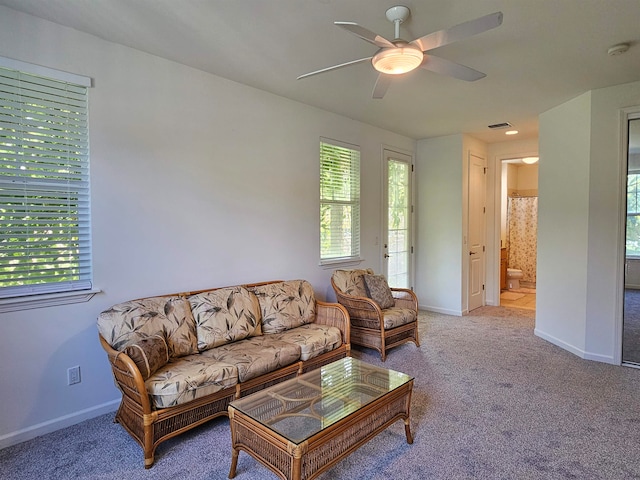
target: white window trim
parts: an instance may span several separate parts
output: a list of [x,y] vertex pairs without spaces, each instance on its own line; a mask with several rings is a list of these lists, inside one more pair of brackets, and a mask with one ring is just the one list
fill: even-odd
[[85,290],[64,292],[52,294],[46,294],[25,296],[0,299],[0,313],[49,307],[70,304],[88,302],[96,293],[101,293],[100,289],[93,288],[90,290]]
[[92,79],[88,77],[33,64],[5,57],[0,56],[0,67],[21,71],[27,73],[51,78],[60,81],[74,83],[78,85],[90,88],[92,87]]
[[336,259],[324,260],[319,262],[319,266],[323,266],[327,269],[331,269],[340,266],[354,266],[359,264],[365,261],[365,259],[361,257],[356,258],[352,257],[348,257],[346,258],[340,258]]

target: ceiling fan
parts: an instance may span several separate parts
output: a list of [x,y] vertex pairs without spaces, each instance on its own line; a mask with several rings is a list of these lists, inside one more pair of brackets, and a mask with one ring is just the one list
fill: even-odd
[[501,25],[503,18],[502,12],[493,13],[455,26],[447,29],[434,32],[409,42],[400,39],[400,25],[410,16],[410,10],[405,6],[393,6],[386,11],[386,18],[395,25],[395,40],[391,41],[353,22],[334,22],[334,24],[380,48],[374,55],[325,68],[302,75],[297,78],[300,79],[352,65],[370,60],[375,70],[379,72],[373,92],[373,98],[381,100],[386,92],[394,75],[404,74],[420,67],[430,71],[467,81],[474,81],[486,76],[485,74],[466,66],[427,53],[434,49],[492,29]]

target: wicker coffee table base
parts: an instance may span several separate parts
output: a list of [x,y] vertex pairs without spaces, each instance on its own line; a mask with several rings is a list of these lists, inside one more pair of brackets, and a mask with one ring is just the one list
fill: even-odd
[[232,444],[232,459],[229,478],[235,478],[239,451],[243,450],[285,480],[311,480],[338,462],[398,420],[404,420],[406,440],[408,444],[414,443],[410,428],[410,405],[413,382],[412,380],[342,419],[299,444],[291,442],[270,429],[230,406],[229,414]]

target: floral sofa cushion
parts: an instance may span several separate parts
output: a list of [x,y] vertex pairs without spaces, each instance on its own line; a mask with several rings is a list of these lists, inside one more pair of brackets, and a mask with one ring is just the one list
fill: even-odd
[[312,287],[305,279],[288,281],[258,286],[254,288],[254,292],[258,299],[260,305],[262,318],[262,329],[264,334],[270,334],[277,333],[309,323],[315,320],[316,310],[315,295]]
[[238,381],[243,382],[291,364],[299,360],[301,350],[298,345],[280,341],[269,335],[263,335],[220,346],[212,349],[201,352],[201,356],[222,363],[236,365],[238,372]]
[[189,297],[189,301],[196,326],[198,345],[200,351],[244,339],[257,333],[261,333],[260,310],[256,296],[243,287],[238,286],[219,289],[198,294]]
[[157,408],[165,408],[179,405],[234,386],[238,383],[238,369],[232,364],[212,361],[199,354],[195,354],[171,360],[148,379],[145,384],[152,403]]
[[276,334],[269,335],[269,337],[277,339],[287,343],[292,343],[298,345],[301,350],[300,359],[304,361],[318,356],[323,353],[331,351],[339,347],[342,343],[342,333],[338,328],[324,325],[312,324],[308,324]]
[[411,309],[402,308],[396,307],[392,307],[382,311],[384,320],[384,329],[386,330],[403,325],[407,324],[415,320],[416,320],[416,311]]
[[192,315],[189,303],[186,299],[178,296],[153,297],[129,301],[114,306],[99,315],[97,324],[99,332],[102,336],[114,349],[119,350],[146,337],[154,335],[162,335],[166,340],[171,358],[193,354],[198,352],[195,322]]
[[336,270],[333,274],[333,279],[334,283],[340,290],[342,292],[348,295],[363,297],[367,297],[367,292],[363,277],[366,274],[372,274],[374,273],[372,269],[356,269],[352,270]]

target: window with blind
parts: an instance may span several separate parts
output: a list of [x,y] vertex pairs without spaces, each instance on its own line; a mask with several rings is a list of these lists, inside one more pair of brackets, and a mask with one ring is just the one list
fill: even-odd
[[87,86],[8,68],[0,68],[0,299],[47,293],[71,292],[91,289],[91,254],[90,231]]
[[354,260],[360,259],[360,147],[322,138],[320,144],[320,264]]
[[626,238],[626,256],[640,257],[640,173],[630,172],[627,176],[627,215]]

